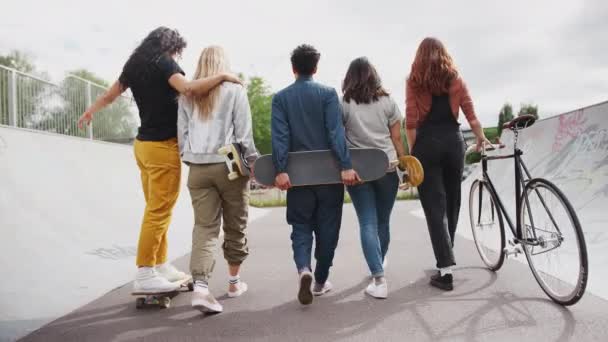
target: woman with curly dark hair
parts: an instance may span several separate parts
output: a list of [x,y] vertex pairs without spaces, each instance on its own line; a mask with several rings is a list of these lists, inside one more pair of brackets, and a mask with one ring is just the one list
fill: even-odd
[[441,289],[449,291],[453,289],[452,267],[455,263],[453,247],[460,207],[461,185],[464,163],[465,144],[458,122],[459,110],[462,109],[467,120],[477,138],[478,146],[487,141],[480,123],[476,117],[472,101],[465,83],[460,77],[452,59],[442,43],[434,38],[424,38],[417,51],[406,86],[406,135],[411,154],[419,159],[425,171],[425,181],[418,187],[421,204],[424,210],[432,244],[437,263],[438,273],[431,277],[431,285]]
[[127,89],[131,89],[139,110],[141,122],[134,145],[135,156],[140,172],[146,205],[138,245],[136,262],[138,269],[133,289],[138,292],[165,292],[177,289],[174,283],[189,277],[185,274],[167,262],[167,231],[170,223],[172,209],[178,197],[180,185],[181,165],[177,139],[177,98],[179,94],[192,95],[205,94],[224,81],[241,83],[236,76],[224,73],[210,77],[191,81],[187,81],[182,70],[175,60],[187,45],[185,41],[176,30],[160,27],[151,32],[133,52],[125,64],[118,80],[86,110],[79,120],[80,127],[91,122],[93,115],[111,103]]
[[[391,161],[405,154],[401,136],[401,127],[402,115],[396,103],[382,86],[380,78],[374,67],[364,56],[351,62],[343,83],[343,99],[342,104],[346,139],[350,148],[375,148],[382,149]],[[387,298],[388,288],[384,273],[385,262],[390,240],[390,217],[397,193],[399,181],[395,168],[388,169],[385,176],[377,180],[356,185],[352,185],[347,188],[358,216],[361,243],[364,255],[373,279],[364,292],[375,298]]]

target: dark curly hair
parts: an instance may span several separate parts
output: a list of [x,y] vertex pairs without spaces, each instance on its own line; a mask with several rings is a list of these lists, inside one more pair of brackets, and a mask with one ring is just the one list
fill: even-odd
[[294,71],[298,73],[299,75],[308,76],[312,75],[314,73],[320,58],[320,54],[312,45],[303,44],[294,49],[291,55],[291,61]]
[[187,45],[186,41],[176,30],[161,26],[151,31],[130,56],[123,68],[123,71],[119,80],[123,85],[128,86],[130,81],[143,82],[149,81],[152,69],[155,63],[162,55],[166,55],[170,56],[176,54],[181,54],[183,50]]
[[376,70],[366,57],[359,57],[351,62],[342,85],[342,89],[344,97],[344,101],[349,102],[353,100],[358,104],[363,103],[368,104],[377,101],[380,97],[389,95],[389,93],[382,87],[381,80]]

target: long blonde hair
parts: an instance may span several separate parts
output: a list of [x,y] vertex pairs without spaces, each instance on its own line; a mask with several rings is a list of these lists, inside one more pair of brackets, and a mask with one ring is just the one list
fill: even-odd
[[[199,58],[198,64],[193,79],[199,79],[216,75],[222,72],[229,72],[229,63],[223,48],[219,46],[210,46],[203,49]],[[218,100],[220,93],[220,88],[218,85],[206,94],[194,97],[193,100],[194,105],[197,110],[200,119],[203,121],[209,120],[214,107]]]

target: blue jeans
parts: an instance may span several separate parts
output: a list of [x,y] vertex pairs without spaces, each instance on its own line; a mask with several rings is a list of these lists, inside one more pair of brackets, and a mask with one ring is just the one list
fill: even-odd
[[344,185],[330,185],[292,188],[288,190],[287,199],[287,222],[292,225],[292,232],[291,236],[294,260],[298,271],[311,270],[311,258],[313,243],[313,237],[315,247],[314,254],[316,261],[314,276],[317,283],[324,284],[328,278],[330,269],[338,242],[341,223],[344,194]]
[[360,236],[363,252],[370,271],[373,277],[379,277],[384,275],[384,270],[382,264],[388,250],[390,239],[390,215],[395,201],[399,183],[399,179],[396,172],[389,172],[383,177],[377,180],[354,186],[349,186],[348,190],[357,214],[360,227]]

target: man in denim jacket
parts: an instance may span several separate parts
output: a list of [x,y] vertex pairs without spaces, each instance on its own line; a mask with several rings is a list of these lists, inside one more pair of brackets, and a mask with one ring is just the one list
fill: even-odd
[[[291,85],[277,93],[272,100],[272,146],[273,162],[277,173],[275,184],[280,190],[287,190],[287,221],[292,227],[291,237],[295,263],[300,276],[298,299],[303,305],[312,304],[313,294],[318,296],[327,293],[331,288],[328,278],[339,236],[344,196],[344,184],[291,187],[287,166],[289,152],[321,150],[331,150],[342,170],[342,180],[347,186],[359,182],[359,177],[352,168],[349,151],[346,145],[340,102],[335,89],[316,83],[312,77],[316,72],[320,55],[314,47],[307,45],[300,45],[292,52],[291,61],[296,81]],[[315,258],[317,262],[314,275],[315,283],[311,291],[313,276],[311,272],[311,254],[314,234],[315,241]]]

